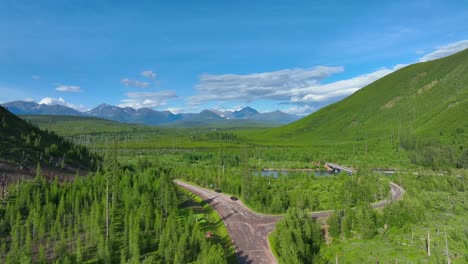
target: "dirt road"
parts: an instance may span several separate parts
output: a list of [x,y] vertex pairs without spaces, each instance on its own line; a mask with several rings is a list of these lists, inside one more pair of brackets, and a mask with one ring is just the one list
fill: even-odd
[[[251,264],[255,263],[278,263],[270,249],[267,239],[268,234],[273,231],[277,222],[283,217],[279,215],[275,216],[255,213],[244,205],[240,200],[236,201],[231,200],[229,195],[223,194],[184,182],[176,180],[176,184],[189,191],[201,197],[216,210],[226,225],[232,240],[235,247],[238,262],[242,264],[247,263]],[[371,205],[375,208],[383,207],[392,201],[401,199],[404,189],[394,183],[390,183],[392,196],[391,200],[384,200]],[[333,211],[312,212],[310,216],[318,218],[328,217]]]

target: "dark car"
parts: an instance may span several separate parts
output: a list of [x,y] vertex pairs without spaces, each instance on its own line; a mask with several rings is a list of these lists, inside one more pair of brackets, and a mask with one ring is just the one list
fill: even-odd
[[237,201],[239,199],[237,197],[233,196],[231,196],[230,199],[234,201]]
[[221,191],[222,190],[218,189],[213,190],[217,193],[221,193]]

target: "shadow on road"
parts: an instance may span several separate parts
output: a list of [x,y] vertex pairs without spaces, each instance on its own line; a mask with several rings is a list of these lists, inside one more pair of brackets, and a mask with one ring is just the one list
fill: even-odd
[[223,222],[224,221],[229,218],[229,217],[233,215],[233,213],[231,213],[227,215],[223,217],[222,218]]
[[238,251],[237,254],[237,259],[239,264],[252,264],[253,262],[254,261],[250,260],[248,255],[244,254],[244,251]]
[[214,198],[210,198],[203,200],[207,203],[210,204],[214,201],[216,197],[212,197]]

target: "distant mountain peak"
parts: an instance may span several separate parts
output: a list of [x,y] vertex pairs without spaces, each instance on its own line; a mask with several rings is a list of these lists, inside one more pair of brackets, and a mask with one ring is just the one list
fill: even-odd
[[115,106],[110,105],[106,103],[103,103],[99,105],[91,110],[92,111],[96,110],[100,110],[114,108]]
[[240,119],[249,119],[254,116],[260,113],[256,110],[248,106],[246,107],[245,107],[240,110],[236,111],[232,114],[233,118]]
[[201,113],[214,113],[214,112],[208,109],[205,109],[200,112]]
[[11,112],[15,114],[21,114],[44,115],[68,115],[79,116],[84,114],[72,108],[65,106],[61,105],[57,105],[39,104],[35,102],[25,101],[14,101],[12,102],[1,104],[5,107]]
[[246,112],[259,113],[258,111],[254,109],[249,106],[247,106],[245,107],[240,110],[236,111],[237,112]]
[[210,119],[215,119],[222,120],[223,118],[221,116],[214,112],[210,110],[206,109],[202,111],[199,114],[200,117],[204,117]]

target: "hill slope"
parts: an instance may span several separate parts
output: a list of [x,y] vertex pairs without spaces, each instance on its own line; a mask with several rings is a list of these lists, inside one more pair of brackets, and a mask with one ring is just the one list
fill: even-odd
[[56,172],[61,169],[73,173],[77,170],[88,170],[93,169],[96,163],[99,158],[89,153],[86,148],[75,145],[67,141],[53,133],[43,131],[19,118],[4,108],[0,106],[0,160],[2,173],[8,170],[12,174],[16,169],[25,175],[30,175],[34,173],[37,163],[40,163],[42,167]]
[[341,101],[328,106],[298,121],[282,127],[272,129],[264,133],[259,137],[280,140],[288,139],[288,141],[301,142],[305,144],[328,143],[341,143],[362,141],[383,140],[400,145],[406,149],[415,149],[418,144],[423,145],[433,144],[450,145],[456,148],[458,152],[467,152],[464,149],[468,142],[468,49],[448,57],[432,61],[410,65],[384,77],[365,87]]
[[406,128],[413,129],[416,134],[438,135],[440,131],[454,131],[458,128],[468,128],[468,73],[468,49],[454,55],[441,59],[408,66],[380,79],[341,101],[328,106],[300,120],[283,127],[270,130],[266,134],[281,137],[324,140],[332,139],[354,139],[367,136],[379,135],[386,132],[391,133],[395,130]]

